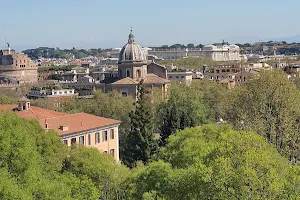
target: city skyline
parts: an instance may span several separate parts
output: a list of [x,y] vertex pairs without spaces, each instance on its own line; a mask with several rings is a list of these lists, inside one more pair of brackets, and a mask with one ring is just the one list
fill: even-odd
[[42,3],[36,0],[20,1],[13,0],[2,2],[2,16],[10,16],[0,22],[2,28],[0,32],[1,48],[6,47],[5,40],[11,43],[11,47],[20,50],[42,46],[66,48],[98,48],[121,47],[126,42],[131,26],[139,44],[143,46],[154,46],[169,45],[177,43],[184,44],[193,43],[197,45],[219,42],[223,39],[231,43],[239,43],[274,40],[300,41],[300,29],[297,25],[297,9],[300,5],[297,0],[288,0],[284,2],[267,0],[263,1],[242,2],[235,0],[224,2],[220,0],[209,2],[191,0],[183,1],[166,1],[160,2],[156,0],[143,2],[135,0],[128,2],[103,2],[92,0],[87,3],[79,0],[72,1],[68,0],[62,2],[57,0]]

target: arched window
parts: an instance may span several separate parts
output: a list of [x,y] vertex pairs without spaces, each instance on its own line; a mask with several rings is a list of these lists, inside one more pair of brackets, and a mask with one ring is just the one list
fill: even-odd
[[130,69],[127,69],[126,72],[126,77],[130,77]]
[[128,96],[127,92],[122,92],[122,96],[127,97]]
[[141,77],[141,71],[139,70],[136,71],[136,76],[139,77]]

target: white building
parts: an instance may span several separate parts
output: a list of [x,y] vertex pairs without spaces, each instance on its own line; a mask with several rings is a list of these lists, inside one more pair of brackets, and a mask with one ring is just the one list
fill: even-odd
[[156,56],[156,57],[168,60],[185,58],[186,57],[200,57],[198,56],[208,57],[216,61],[237,61],[241,60],[240,49],[240,47],[236,45],[225,45],[219,46],[211,45],[207,45],[202,48],[202,49],[198,48],[182,49],[157,49],[149,50],[149,55]]
[[48,89],[36,88],[32,88],[29,93],[28,96],[30,98],[45,98],[51,96],[53,97],[58,96],[72,96],[77,95],[74,89]]
[[203,47],[202,52],[202,56],[209,57],[213,59],[211,60],[218,61],[238,61],[241,59],[240,54],[240,47],[236,45],[227,45],[219,46],[211,45],[207,45]]
[[167,72],[167,79],[171,81],[187,82],[185,83],[190,84],[192,80],[193,74],[194,73],[189,71],[187,72]]

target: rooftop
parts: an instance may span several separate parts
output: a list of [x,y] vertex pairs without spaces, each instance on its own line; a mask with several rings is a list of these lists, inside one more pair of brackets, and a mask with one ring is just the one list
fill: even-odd
[[[32,106],[27,110],[17,111],[16,114],[21,117],[30,120],[38,120],[42,128],[46,128],[47,123],[48,128],[56,131],[59,136],[68,135],[68,134],[80,132],[98,128],[115,125],[122,123],[120,121],[108,118],[100,117],[84,113],[71,114],[67,114],[37,107]],[[15,110],[18,106],[16,105],[11,105],[5,104],[0,106],[0,112],[3,111]],[[62,130],[60,126],[66,126],[69,128],[66,130]]]

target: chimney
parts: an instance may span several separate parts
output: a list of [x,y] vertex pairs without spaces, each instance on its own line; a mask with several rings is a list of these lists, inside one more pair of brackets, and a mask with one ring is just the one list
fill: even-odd
[[49,128],[48,125],[46,118],[45,120],[45,129],[48,129]]

